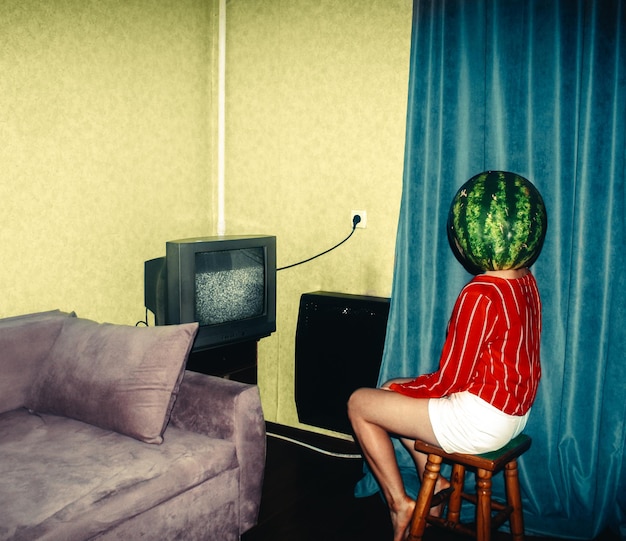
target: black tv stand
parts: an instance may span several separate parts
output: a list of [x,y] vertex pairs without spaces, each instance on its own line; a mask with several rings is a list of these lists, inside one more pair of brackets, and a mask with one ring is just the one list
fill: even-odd
[[227,345],[191,352],[187,364],[187,369],[193,371],[252,384],[257,384],[257,340],[248,340]]

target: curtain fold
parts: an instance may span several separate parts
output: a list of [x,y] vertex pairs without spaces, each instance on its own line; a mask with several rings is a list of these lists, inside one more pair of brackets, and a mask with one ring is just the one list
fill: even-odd
[[[533,437],[533,445],[520,462],[526,528],[528,533],[590,540],[609,525],[626,539],[626,470],[623,456],[626,433],[626,253],[624,176],[626,172],[626,11],[623,0],[587,1],[575,0],[414,0],[414,8],[404,178],[390,316],[380,380],[431,372],[437,367],[447,321],[459,290],[471,278],[455,260],[446,240],[446,220],[450,201],[460,185],[475,174],[488,169],[510,170],[529,178],[542,193],[548,210],[549,228],[541,257],[533,267],[543,300],[542,381],[526,432]],[[410,493],[417,493],[417,481],[411,457],[397,444],[398,459]],[[379,489],[369,473],[356,487],[356,495],[368,495]],[[503,487],[495,487],[496,496],[503,497]]]

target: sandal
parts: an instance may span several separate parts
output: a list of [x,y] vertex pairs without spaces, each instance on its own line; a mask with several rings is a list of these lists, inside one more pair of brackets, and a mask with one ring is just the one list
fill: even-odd
[[447,488],[440,491],[432,496],[430,508],[435,507],[442,504],[447,501],[454,490],[451,486]]

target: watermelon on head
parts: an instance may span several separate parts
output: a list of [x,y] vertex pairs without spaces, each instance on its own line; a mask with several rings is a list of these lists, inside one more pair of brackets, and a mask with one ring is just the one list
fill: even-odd
[[471,178],[456,193],[451,204],[447,224],[448,237],[452,250],[457,258],[470,273],[477,274],[489,270],[517,269],[530,266],[535,262],[540,253],[547,230],[547,213],[541,194],[530,181],[514,173],[502,171],[486,171]]

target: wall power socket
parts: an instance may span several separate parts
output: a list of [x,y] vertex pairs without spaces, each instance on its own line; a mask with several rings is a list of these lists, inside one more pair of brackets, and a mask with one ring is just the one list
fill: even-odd
[[361,219],[359,223],[355,226],[358,228],[366,228],[367,226],[367,211],[365,210],[352,210],[351,212],[350,223],[350,227],[354,226],[353,225],[354,216],[359,215]]

